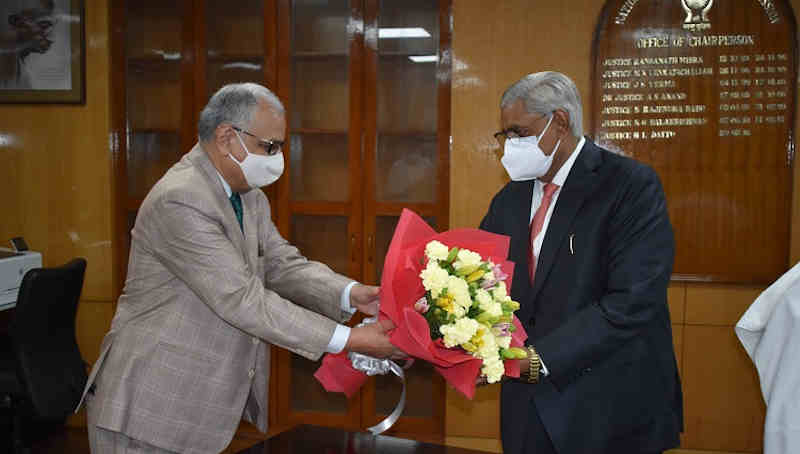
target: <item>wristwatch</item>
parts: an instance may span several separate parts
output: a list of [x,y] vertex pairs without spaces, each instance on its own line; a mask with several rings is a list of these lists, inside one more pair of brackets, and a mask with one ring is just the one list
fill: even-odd
[[541,362],[538,354],[535,349],[533,345],[527,345],[526,348],[528,352],[528,359],[529,363],[528,372],[525,377],[527,382],[531,384],[535,384],[538,383],[540,374]]

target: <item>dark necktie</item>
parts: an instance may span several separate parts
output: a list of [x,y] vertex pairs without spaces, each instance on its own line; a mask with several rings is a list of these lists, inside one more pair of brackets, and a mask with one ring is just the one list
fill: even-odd
[[229,198],[233,207],[236,217],[242,231],[243,233],[243,208],[241,198],[239,193],[234,192]]

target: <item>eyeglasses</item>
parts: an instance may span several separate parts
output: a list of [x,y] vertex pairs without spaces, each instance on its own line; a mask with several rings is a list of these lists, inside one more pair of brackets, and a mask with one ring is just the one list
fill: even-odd
[[258,145],[266,154],[270,156],[275,155],[281,152],[285,142],[276,140],[269,140],[263,139],[245,130],[235,126],[232,126],[233,129],[238,132],[243,133],[254,138],[258,140]]
[[493,134],[494,137],[500,145],[504,144],[505,140],[514,138],[518,138],[528,136],[527,131],[516,129],[518,128],[509,128],[497,132]]
[[[521,128],[514,126],[500,131],[493,134],[494,137],[498,142],[501,146],[504,145],[505,140],[510,139],[517,138],[521,138],[528,137],[534,134],[526,128]],[[544,115],[532,121],[537,122],[542,119],[547,118],[547,115]]]

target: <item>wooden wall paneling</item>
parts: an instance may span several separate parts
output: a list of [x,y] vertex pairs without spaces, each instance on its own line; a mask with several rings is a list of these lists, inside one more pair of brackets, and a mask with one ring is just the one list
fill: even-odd
[[693,325],[709,325],[733,327],[736,323],[764,289],[763,287],[702,284],[689,284],[686,291],[686,324]]
[[[746,283],[768,283],[787,270],[791,176],[787,155],[792,152],[796,77],[796,30],[790,6],[785,2],[715,3],[708,14],[707,30],[687,31],[685,10],[677,3],[657,0],[629,5],[619,0],[607,2],[596,33],[591,100],[596,119],[591,129],[599,145],[614,149],[652,165],[663,179],[677,242],[673,279]],[[753,41],[734,44],[729,40],[717,45],[712,41],[720,36],[743,36]],[[682,99],[663,99],[664,94],[686,97]],[[771,21],[773,11],[780,19]]]
[[488,208],[491,197],[509,180],[499,161],[503,151],[491,135],[499,129],[499,100],[502,93],[510,84],[528,73],[545,70],[557,70],[570,76],[575,82],[584,100],[584,125],[590,125],[591,113],[587,102],[590,91],[590,47],[594,27],[603,2],[596,0],[583,0],[567,2],[540,2],[533,7],[525,0],[513,0],[492,3],[473,0],[454,1],[453,10],[453,26],[452,135],[450,228],[477,226]]
[[765,407],[760,391],[758,376],[748,356],[739,343],[731,326],[712,326],[686,325],[684,329],[684,342],[682,380],[684,396],[685,421],[684,448],[730,451],[760,452],[762,448],[762,438]]
[[684,338],[685,325],[677,324],[672,324],[671,326],[672,330],[673,344],[679,375],[683,378],[683,360]]
[[107,157],[109,140],[108,91],[109,69],[107,40],[108,26],[108,10],[104,1],[88,0],[85,9],[85,34],[87,43],[95,42],[94,46],[86,45],[86,79],[92,82],[86,86],[86,102],[82,105],[40,104],[36,105],[14,104],[0,105],[0,191],[3,195],[4,206],[0,219],[0,245],[8,247],[10,237],[24,236],[31,249],[43,253],[43,266],[58,266],[77,256],[86,257],[91,267],[87,272],[83,292],[84,298],[101,301],[110,299],[112,280],[110,273],[104,272],[110,261],[111,249],[111,221],[108,208],[111,204],[111,194],[107,191],[110,178]]
[[686,291],[687,293],[686,285],[682,283],[678,283],[672,282],[667,289],[667,299],[669,307],[671,324],[683,324],[685,320],[686,302]]
[[500,390],[500,385],[489,385],[477,388],[473,399],[469,400],[457,391],[449,387],[447,389],[445,433],[447,437],[460,437],[500,439],[500,410],[499,406]]

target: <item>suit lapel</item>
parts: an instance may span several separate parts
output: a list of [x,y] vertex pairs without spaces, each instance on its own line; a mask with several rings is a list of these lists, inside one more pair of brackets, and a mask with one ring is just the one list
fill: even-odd
[[256,205],[256,199],[251,192],[254,191],[260,191],[260,189],[252,189],[251,191],[243,195],[242,199],[243,203],[243,239],[245,247],[244,253],[247,258],[248,263],[252,270],[256,270],[257,258],[259,252],[258,241],[258,223]]
[[556,256],[562,245],[569,228],[588,195],[592,194],[599,180],[596,174],[596,170],[600,163],[601,158],[596,146],[587,139],[569,174],[559,195],[547,229],[538,260],[534,284],[531,293],[531,300],[535,300],[543,285],[553,265]]
[[[201,171],[209,183],[214,202],[218,204],[222,209],[223,214],[222,218],[222,222],[231,241],[237,246],[246,258],[247,252],[244,235],[239,225],[231,203],[220,181],[220,176],[203,149],[197,143],[187,156]],[[245,206],[244,211],[244,219],[247,219],[247,210]],[[245,229],[248,227],[245,223]]]
[[[505,232],[511,235],[511,244],[509,257],[515,264],[514,278],[512,284],[511,294],[516,295],[517,300],[521,303],[529,300],[528,296],[531,289],[528,270],[529,232],[529,227],[534,180],[521,182],[513,182],[513,193],[511,210],[508,214],[508,228]],[[518,318],[525,321],[534,312],[529,304],[522,304]]]

